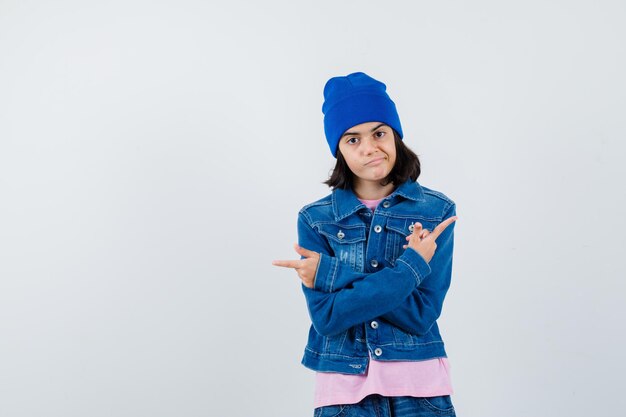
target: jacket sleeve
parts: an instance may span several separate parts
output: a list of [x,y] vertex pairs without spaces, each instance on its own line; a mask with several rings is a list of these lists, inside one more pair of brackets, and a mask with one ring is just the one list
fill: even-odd
[[313,326],[318,333],[328,336],[340,333],[357,324],[377,317],[398,307],[431,272],[430,266],[417,252],[409,247],[398,259],[394,268],[384,268],[374,273],[362,273],[354,271],[350,266],[333,257],[333,252],[325,238],[312,228],[303,212],[298,216],[298,235],[299,245],[307,249],[320,253],[320,259],[312,289],[302,285]]
[[[433,257],[430,262],[431,272],[428,279],[421,281],[419,285],[413,289],[409,296],[405,299],[394,309],[380,316],[385,320],[409,333],[420,335],[426,334],[439,317],[441,313],[445,296],[450,286],[452,269],[454,238],[454,227],[456,222],[452,222],[436,240],[437,248]],[[453,202],[446,212],[442,221],[456,214],[456,207]]]

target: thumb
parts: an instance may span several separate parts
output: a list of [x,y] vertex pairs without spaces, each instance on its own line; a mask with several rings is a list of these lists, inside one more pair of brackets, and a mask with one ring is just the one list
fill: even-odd
[[306,257],[307,258],[313,257],[317,255],[317,252],[312,251],[307,249],[300,246],[296,243],[297,244],[294,244],[295,251],[302,256]]

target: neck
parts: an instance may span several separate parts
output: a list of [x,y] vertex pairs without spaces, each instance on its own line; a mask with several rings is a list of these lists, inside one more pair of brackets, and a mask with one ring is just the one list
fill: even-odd
[[391,194],[395,188],[395,184],[391,183],[383,186],[377,181],[363,181],[357,178],[356,177],[353,189],[356,196],[361,199],[368,200],[376,200],[381,199]]

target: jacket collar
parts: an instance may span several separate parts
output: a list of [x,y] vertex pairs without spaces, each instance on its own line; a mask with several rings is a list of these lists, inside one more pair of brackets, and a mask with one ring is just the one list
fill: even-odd
[[[334,189],[332,193],[332,201],[333,211],[336,222],[352,214],[362,208],[367,208],[357,198],[352,189]],[[386,199],[392,201],[398,197],[416,201],[424,201],[424,196],[422,188],[417,181],[408,180],[396,188]]]

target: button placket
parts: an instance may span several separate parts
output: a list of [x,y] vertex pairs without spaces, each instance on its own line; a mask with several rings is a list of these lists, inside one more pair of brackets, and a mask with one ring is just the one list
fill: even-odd
[[370,226],[370,231],[367,244],[366,255],[366,259],[369,259],[369,264],[371,268],[377,269],[380,265],[380,261],[375,258],[370,258],[371,255],[377,256],[375,252],[370,254],[372,248],[378,248],[380,244],[381,239],[384,239],[383,227],[382,224],[384,224],[385,220],[384,218],[374,213],[369,224]]

